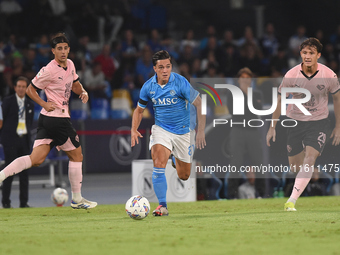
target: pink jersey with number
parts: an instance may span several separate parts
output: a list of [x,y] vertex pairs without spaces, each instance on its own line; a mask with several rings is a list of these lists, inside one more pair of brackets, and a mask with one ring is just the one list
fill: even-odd
[[[335,73],[329,68],[322,64],[318,63],[318,67],[316,73],[310,77],[306,76],[302,69],[302,65],[300,64],[294,67],[288,71],[284,77],[279,89],[280,94],[282,87],[295,88],[303,88],[309,90],[311,94],[311,99],[302,105],[312,114],[310,115],[305,115],[297,106],[293,104],[289,104],[287,108],[287,116],[293,119],[301,121],[314,121],[323,119],[327,118],[329,113],[328,106],[328,97],[329,93],[335,94],[340,88],[339,82]],[[302,93],[292,93],[293,98],[302,98],[306,95]]]
[[67,59],[67,66],[68,67],[64,68],[59,65],[55,59],[46,66],[42,68],[31,82],[36,88],[45,90],[45,93],[47,98],[47,102],[54,102],[56,106],[56,109],[48,113],[43,107],[40,113],[47,116],[56,117],[70,117],[69,112],[69,100],[71,93],[73,83],[78,80],[78,76],[76,73],[75,66],[71,60]]

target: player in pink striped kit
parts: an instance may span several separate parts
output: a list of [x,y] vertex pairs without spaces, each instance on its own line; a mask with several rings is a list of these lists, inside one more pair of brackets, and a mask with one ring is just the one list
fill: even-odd
[[[306,115],[298,108],[294,105],[290,104],[287,109],[287,116],[297,121],[298,125],[292,128],[288,128],[287,145],[289,164],[299,171],[296,177],[292,193],[290,197],[284,206],[284,211],[296,211],[295,206],[296,201],[309,183],[313,173],[315,161],[322,152],[328,138],[333,138],[332,144],[336,146],[340,143],[340,86],[336,74],[329,68],[317,62],[321,55],[322,45],[317,38],[308,38],[300,45],[300,54],[302,59],[302,63],[289,70],[284,77],[279,89],[280,94],[283,87],[297,87],[309,90],[311,94],[311,99],[303,105],[311,115]],[[331,92],[333,99],[336,123],[332,133],[328,117],[328,96]],[[276,122],[269,128],[266,139],[269,147],[271,138],[275,143],[276,134],[275,130]],[[281,112],[281,96],[279,93],[278,98],[277,107],[271,119],[279,119]],[[301,98],[305,96],[303,93],[294,93],[292,98]]]
[[[69,107],[69,99],[72,91],[79,96],[83,103],[87,103],[88,99],[88,94],[84,89],[80,82],[73,63],[71,60],[67,59],[70,49],[68,40],[64,34],[58,33],[51,39],[52,52],[55,58],[46,66],[42,68],[32,81],[26,91],[28,96],[42,107],[38,122],[37,136],[33,146],[33,150],[31,155],[20,157],[15,160],[0,172],[0,183],[9,176],[16,174],[33,166],[38,166],[42,164],[53,146],[57,146],[58,150],[63,150],[69,158],[69,169],[68,173],[72,191],[72,198],[71,207],[75,209],[87,209],[96,207],[97,203],[89,201],[82,197],[81,193],[82,177],[82,163],[83,157],[78,135],[70,122]],[[44,89],[47,97],[47,102],[40,98],[37,92],[38,89]]]

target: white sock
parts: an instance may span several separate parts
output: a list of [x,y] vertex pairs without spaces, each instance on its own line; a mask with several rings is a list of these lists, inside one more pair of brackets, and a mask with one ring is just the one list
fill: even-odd
[[72,192],[72,198],[73,202],[78,203],[82,200],[82,196],[81,193],[75,192],[76,193]]
[[291,202],[295,205],[296,201],[296,199],[290,197],[287,201],[288,202],[286,203]]
[[6,178],[5,173],[2,171],[0,171],[0,183],[4,181]]

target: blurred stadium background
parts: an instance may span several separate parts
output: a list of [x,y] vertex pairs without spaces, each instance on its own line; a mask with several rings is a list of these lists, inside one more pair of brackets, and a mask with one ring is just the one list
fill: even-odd
[[[281,79],[288,69],[299,63],[298,45],[307,37],[317,37],[324,46],[320,62],[330,67],[339,77],[340,45],[340,19],[338,14],[340,2],[336,0],[320,1],[289,0],[283,1],[259,0],[198,0],[194,1],[136,0],[103,0],[91,1],[71,0],[0,0],[0,99],[13,93],[13,83],[17,77],[23,75],[31,80],[41,67],[47,64],[52,58],[49,43],[50,34],[63,30],[70,40],[71,50],[69,57],[75,64],[82,83],[89,92],[91,100],[88,105],[83,106],[75,96],[70,100],[70,108],[74,125],[79,132],[84,154],[84,169],[85,179],[93,180],[92,191],[101,186],[111,190],[102,203],[123,203],[131,194],[131,160],[151,158],[148,149],[148,138],[153,120],[153,112],[150,106],[146,112],[140,128],[145,137],[137,148],[130,149],[129,133],[132,112],[136,104],[141,86],[153,73],[151,57],[156,50],[165,49],[174,57],[173,69],[187,78],[207,78],[234,77],[239,69],[247,65],[258,78],[255,86],[266,96],[272,87],[261,86],[265,78],[274,78]],[[227,198],[223,188],[223,181],[215,178],[198,180],[198,199],[210,199]],[[285,139],[283,134],[271,150],[266,150],[265,158],[273,164],[288,164],[285,152]],[[57,177],[55,185],[65,185],[67,165],[64,156],[51,153],[50,160],[55,166]],[[338,150],[331,146],[326,147],[322,161],[337,163]],[[329,195],[338,178],[327,178],[327,185],[321,185],[318,195]],[[278,180],[276,184],[267,183],[266,196],[271,197],[276,196],[279,188],[284,188],[282,181]],[[29,171],[33,180],[49,173],[48,168],[50,164]],[[34,113],[37,120],[40,109],[37,105]],[[118,195],[125,199],[117,200],[109,199]],[[31,193],[30,202],[39,191]],[[120,180],[127,185],[119,186]],[[109,184],[103,180],[112,180]],[[227,157],[222,159],[229,162]],[[199,160],[199,154],[195,157]]]

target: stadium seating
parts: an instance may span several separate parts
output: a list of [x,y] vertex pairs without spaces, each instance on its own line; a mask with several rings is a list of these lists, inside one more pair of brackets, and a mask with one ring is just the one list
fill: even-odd
[[123,109],[111,109],[111,113],[110,114],[112,119],[125,119],[130,117],[131,116],[129,112]]
[[70,108],[71,118],[77,120],[83,120],[88,118],[89,114],[89,108],[88,104],[84,104],[80,101],[82,100],[75,99],[74,100],[70,100]]
[[103,98],[92,98],[91,101],[91,118],[94,119],[105,119],[109,118],[109,103],[107,99]]
[[130,117],[132,113],[132,109],[131,108],[132,102],[130,94],[128,90],[120,89],[113,91],[113,97],[111,100],[111,118],[116,119],[123,119],[128,118]]

